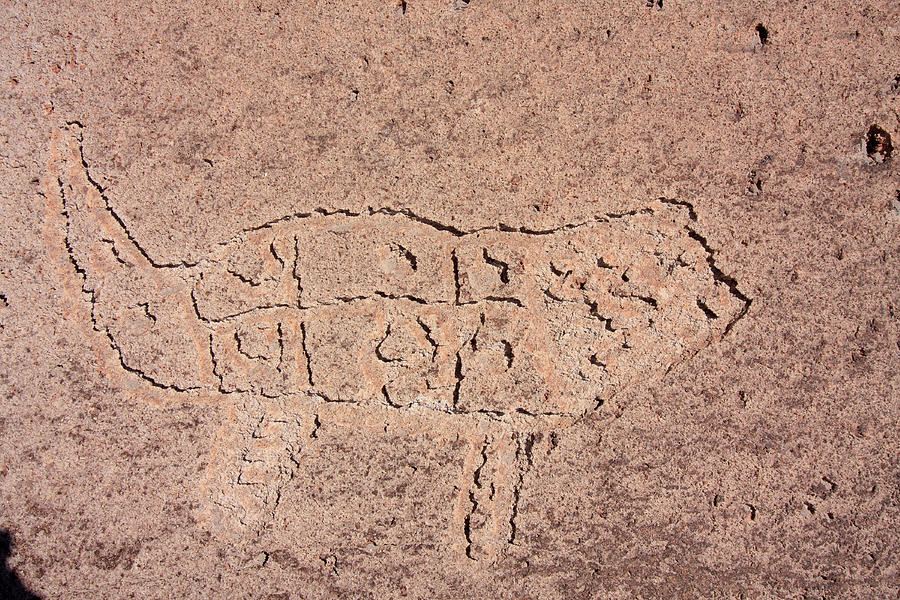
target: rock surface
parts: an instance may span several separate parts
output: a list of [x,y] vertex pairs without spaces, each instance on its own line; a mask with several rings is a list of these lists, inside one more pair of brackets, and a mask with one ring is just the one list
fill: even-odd
[[53,598],[572,598],[699,597],[884,598],[900,595],[900,174],[894,148],[900,128],[900,7],[890,2],[697,6],[672,2],[513,4],[471,0],[386,3],[96,3],[5,3],[2,43],[0,177],[0,488],[4,594]]

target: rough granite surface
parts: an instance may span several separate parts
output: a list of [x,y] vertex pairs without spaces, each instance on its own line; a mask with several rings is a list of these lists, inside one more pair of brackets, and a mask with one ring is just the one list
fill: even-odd
[[771,598],[900,598],[900,148],[900,4],[890,1],[692,3],[673,0],[530,3],[487,0],[387,0],[376,2],[27,2],[3,0],[0,47],[0,598],[482,599]]

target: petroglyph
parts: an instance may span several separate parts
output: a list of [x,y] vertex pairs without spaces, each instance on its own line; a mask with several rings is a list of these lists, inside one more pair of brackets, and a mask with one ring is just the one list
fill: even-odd
[[[470,558],[489,551],[477,525],[489,522],[500,538],[514,544],[516,513],[523,474],[530,463],[534,434],[526,430],[536,417],[580,417],[636,380],[661,376],[679,361],[726,334],[751,304],[733,280],[716,267],[710,247],[694,227],[696,217],[688,204],[660,199],[628,214],[608,214],[542,231],[501,225],[467,231],[403,210],[375,207],[359,213],[319,210],[291,215],[239,232],[198,263],[160,263],[139,244],[89,171],[82,153],[80,125],[70,125],[55,136],[54,167],[66,218],[66,248],[92,304],[93,326],[107,337],[123,368],[157,387],[233,394],[246,393],[273,399],[300,397],[335,403],[384,405],[397,410],[427,409],[459,419],[463,428],[467,415],[500,419],[512,426],[498,447],[487,448],[468,495],[473,506],[464,523]],[[247,454],[237,482],[255,491],[253,497],[271,510],[284,465],[271,473]],[[487,492],[487,471],[499,473],[489,485],[508,487]],[[485,517],[486,507],[502,503],[506,509]],[[274,423],[283,429],[288,418]]]
[[271,408],[267,413],[252,419],[246,429],[237,467],[229,476],[233,478],[231,493],[227,494],[220,491],[214,499],[221,507],[234,514],[242,524],[260,529],[272,518],[279,505],[284,486],[297,475],[297,457],[302,449],[303,424],[298,418]]

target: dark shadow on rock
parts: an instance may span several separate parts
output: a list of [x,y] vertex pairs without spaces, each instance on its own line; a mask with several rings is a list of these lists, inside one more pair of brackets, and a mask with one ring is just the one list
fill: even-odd
[[12,543],[12,539],[8,531],[0,529],[0,600],[40,600],[39,596],[33,593],[23,586],[17,575],[7,565],[8,560],[11,553]]

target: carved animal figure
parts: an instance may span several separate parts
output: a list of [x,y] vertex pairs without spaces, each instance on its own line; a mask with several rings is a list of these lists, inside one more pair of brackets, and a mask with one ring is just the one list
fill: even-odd
[[[155,262],[128,230],[100,185],[91,177],[82,153],[80,127],[72,124],[56,135],[58,186],[66,217],[66,247],[92,304],[93,326],[106,335],[123,368],[151,384],[179,392],[201,391],[344,404],[349,412],[361,404],[382,404],[398,411],[433,410],[456,418],[463,434],[476,418],[499,419],[511,427],[514,443],[509,460],[527,469],[535,432],[550,433],[558,418],[578,419],[636,380],[661,375],[685,357],[724,335],[749,306],[749,301],[715,265],[707,242],[693,229],[694,214],[688,205],[660,199],[633,213],[600,215],[545,231],[504,225],[464,231],[405,210],[382,208],[356,213],[319,209],[287,216],[237,233],[196,264]],[[476,483],[488,459],[487,443],[474,476]],[[471,539],[466,552],[473,557]]]

